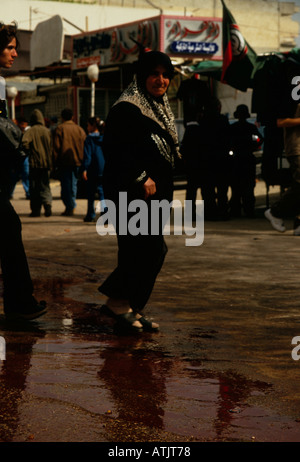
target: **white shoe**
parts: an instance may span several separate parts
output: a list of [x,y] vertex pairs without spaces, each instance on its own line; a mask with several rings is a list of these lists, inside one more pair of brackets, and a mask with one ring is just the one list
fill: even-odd
[[267,209],[264,214],[266,218],[270,221],[271,224],[274,229],[280,232],[284,232],[286,230],[283,220],[280,218],[274,217],[271,213],[271,209]]
[[298,227],[294,229],[294,235],[296,236],[300,236],[300,226],[298,226]]
[[300,236],[300,218],[297,216],[294,220],[294,224],[293,228],[294,228],[293,234],[296,236]]

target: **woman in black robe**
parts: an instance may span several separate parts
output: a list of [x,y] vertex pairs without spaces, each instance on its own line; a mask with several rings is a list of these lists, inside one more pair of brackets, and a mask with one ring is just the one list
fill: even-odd
[[[118,266],[100,287],[99,291],[109,297],[104,308],[106,312],[116,318],[119,327],[136,331],[147,330],[153,331],[158,329],[158,325],[149,321],[141,314],[150,296],[157,276],[162,266],[167,250],[163,235],[164,220],[160,220],[159,232],[151,231],[151,222],[158,220],[158,216],[151,216],[151,204],[155,201],[167,200],[171,204],[173,193],[173,182],[172,173],[175,157],[178,153],[178,140],[173,116],[166,93],[175,70],[168,56],[162,52],[152,51],[141,54],[137,64],[137,71],[133,81],[113,106],[107,118],[103,147],[105,157],[104,182],[104,193],[106,199],[114,202],[117,212],[116,230],[118,241]],[[130,203],[135,200],[145,201],[147,208],[147,232],[131,233],[127,226],[133,215],[122,208],[124,198]],[[124,224],[127,229],[124,233]]]

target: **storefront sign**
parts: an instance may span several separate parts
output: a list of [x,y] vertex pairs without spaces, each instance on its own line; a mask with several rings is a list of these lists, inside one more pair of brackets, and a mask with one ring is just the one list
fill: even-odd
[[222,19],[193,17],[183,17],[162,15],[157,17],[122,25],[107,29],[73,36],[73,57],[72,66],[73,70],[82,68],[96,62],[103,67],[123,63],[129,63],[136,60],[141,48],[163,51],[170,56],[183,57],[187,55],[195,57],[208,56],[212,59],[222,60]]
[[164,51],[169,54],[171,53],[173,56],[191,54],[196,55],[210,55],[212,59],[222,59],[222,19],[194,18],[177,18],[163,17],[163,39]]

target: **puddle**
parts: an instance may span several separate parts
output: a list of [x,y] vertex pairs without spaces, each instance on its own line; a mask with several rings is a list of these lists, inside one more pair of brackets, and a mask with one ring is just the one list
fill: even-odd
[[[44,298],[51,300],[51,310],[37,322],[26,325],[13,326],[0,319],[0,331],[6,342],[6,360],[0,363],[0,404],[1,414],[0,441],[118,441],[126,442],[161,441],[167,442],[184,441],[299,441],[300,424],[291,418],[280,415],[268,407],[268,398],[273,391],[269,383],[252,380],[231,370],[209,370],[201,354],[200,342],[214,342],[218,333],[214,330],[191,329],[188,339],[185,330],[176,329],[176,336],[164,331],[154,335],[148,334],[119,337],[114,335],[111,321],[99,314],[93,292],[97,282],[93,281],[82,284],[78,281],[65,279],[47,289],[45,285],[37,287],[40,293],[44,292]],[[185,347],[189,341],[194,352],[193,359],[188,359]],[[90,293],[88,302],[84,295]]]

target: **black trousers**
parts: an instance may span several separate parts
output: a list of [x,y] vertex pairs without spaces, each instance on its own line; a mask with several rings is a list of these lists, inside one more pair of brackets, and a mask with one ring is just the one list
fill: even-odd
[[0,192],[0,257],[2,273],[3,285],[4,313],[10,313],[16,311],[20,312],[36,303],[33,293],[33,286],[26,256],[22,240],[21,229],[21,223],[19,218],[12,205],[6,197],[2,197]]
[[187,179],[186,200],[192,201],[193,211],[195,215],[197,194],[198,188],[201,188],[201,196],[204,203],[204,215],[206,219],[213,219],[219,217],[221,217],[226,214],[228,207],[228,193],[229,183],[228,174],[224,167],[221,173],[214,165],[210,170],[200,169],[195,169],[187,171]]
[[[118,263],[116,268],[108,277],[98,290],[107,296],[113,298],[127,300],[133,310],[138,312],[142,311],[151,295],[157,276],[161,269],[167,252],[167,246],[164,239],[163,232],[167,217],[163,216],[155,217],[158,221],[157,234],[152,232],[151,223],[153,223],[153,217],[151,214],[151,200],[147,200],[148,212],[148,233],[134,235],[129,232],[126,234],[120,234],[118,221],[117,220],[116,228],[118,243]],[[117,217],[119,213],[119,207],[116,197],[114,203],[117,205]],[[133,215],[128,213],[128,221]]]
[[297,217],[300,213],[300,156],[292,156],[287,158],[289,162],[290,166],[290,170],[292,175],[292,179],[291,186],[287,189],[282,196],[279,201],[272,205],[271,209],[271,213],[276,217],[280,218],[287,217]]
[[118,236],[118,264],[116,268],[99,288],[99,291],[109,297],[114,298],[128,300],[130,305],[133,310],[139,312],[143,310],[152,292],[157,276],[161,269],[167,252],[167,248],[163,236],[141,236],[143,235],[133,236],[128,235],[124,236]]
[[29,178],[30,184],[30,204],[32,212],[39,213],[43,204],[44,206],[51,205],[52,201],[52,197],[49,180],[50,175],[50,171],[48,169],[36,168],[30,168]]
[[250,217],[254,216],[255,208],[255,197],[256,175],[256,165],[254,156],[244,162],[243,159],[238,159],[233,166],[230,184],[232,192],[232,195],[230,201],[230,212],[232,216],[239,217],[243,208],[246,216]]

